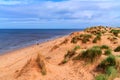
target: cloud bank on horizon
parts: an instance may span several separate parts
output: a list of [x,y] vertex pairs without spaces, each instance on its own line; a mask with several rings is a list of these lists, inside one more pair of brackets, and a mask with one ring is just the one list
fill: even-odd
[[102,25],[115,26],[119,26],[120,24],[119,22],[120,18],[120,1],[118,0],[0,0],[0,28],[80,28],[88,26],[97,25]]

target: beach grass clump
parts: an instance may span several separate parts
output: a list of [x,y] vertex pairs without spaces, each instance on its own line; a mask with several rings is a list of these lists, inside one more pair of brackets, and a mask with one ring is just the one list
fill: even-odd
[[101,49],[109,49],[109,46],[105,45],[103,45],[102,44]]
[[108,50],[105,50],[104,54],[107,55],[111,55],[112,53],[111,49],[106,49]]
[[101,47],[97,45],[96,45],[91,48],[97,48],[101,49]]
[[67,51],[67,54],[64,55],[64,59],[63,60],[59,65],[67,63],[70,59],[71,58],[76,54],[76,50],[78,49],[73,48],[75,49]]
[[117,30],[113,29],[109,32],[112,33],[117,37],[118,37],[118,35],[120,32],[120,30]]
[[65,54],[64,58],[70,58],[74,55],[76,54],[75,50],[70,50],[72,51],[68,51],[67,54]]
[[118,72],[117,73],[117,69],[113,66],[111,66],[107,68],[105,74],[106,72],[107,77],[108,75],[108,80],[112,80],[116,77]]
[[116,61],[116,67],[119,73],[120,73],[120,56],[117,56]]
[[[115,80],[113,79],[117,76],[118,72],[118,67],[120,66],[120,62],[118,63],[117,64],[116,57],[114,55],[110,55],[98,65],[98,68],[101,68],[100,71],[102,71],[102,74],[99,75],[95,77],[95,80],[103,80],[101,79],[106,80]],[[102,69],[103,70],[101,70],[101,69]]]
[[115,48],[114,51],[116,52],[120,52],[120,46],[119,46]]
[[80,47],[79,45],[75,46],[74,49],[75,51],[81,48]]
[[80,40],[82,40],[82,43],[86,43],[87,42],[91,40],[89,39],[93,36],[89,34],[81,34],[81,35],[73,37],[71,41],[71,43],[76,43]]
[[98,35],[94,38],[93,43],[97,43],[98,40],[101,40],[101,35]]
[[97,60],[97,58],[99,58],[102,54],[102,52],[100,48],[96,48],[92,47],[92,48],[85,50],[87,51],[82,51],[81,56],[80,54],[75,57],[74,59],[78,59],[76,60],[81,59],[87,62],[93,62]]
[[113,66],[111,66],[107,68],[104,74],[100,74],[95,77],[95,80],[112,80],[116,77],[118,72],[117,73],[117,69]]
[[80,39],[78,38],[80,37],[76,36],[72,38],[71,43],[78,43],[76,42]]
[[96,76],[95,79],[96,80],[108,80],[106,75],[104,74],[100,74]]
[[107,68],[111,66],[116,66],[116,60],[114,55],[110,55],[97,66],[105,71],[106,69]]
[[94,35],[98,35],[101,34],[99,35],[106,33],[106,27],[104,26],[92,26],[94,27],[87,28],[83,31],[90,33]]
[[46,75],[47,73],[46,66],[43,60],[42,60],[40,55],[38,54],[36,61],[38,65],[41,70],[42,75]]
[[82,43],[86,43],[87,42],[91,40],[89,39],[93,36],[89,34],[84,34],[80,35],[80,36],[82,40]]

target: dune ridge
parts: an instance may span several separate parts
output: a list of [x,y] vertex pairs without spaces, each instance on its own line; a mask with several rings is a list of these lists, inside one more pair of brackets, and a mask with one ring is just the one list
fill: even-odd
[[[118,48],[116,52],[114,49],[120,45],[120,30],[119,28],[115,28],[103,26],[94,26],[96,27],[91,27],[79,32],[74,32],[67,36],[63,36],[63,37],[40,44],[33,45],[28,47],[11,52],[7,54],[3,55],[0,56],[0,80],[97,80],[96,77],[100,74],[104,73],[107,80],[119,80],[119,72],[118,68],[120,68],[119,63],[119,59],[120,53]],[[117,69],[118,74],[114,77],[108,76],[107,74],[102,67],[97,68],[101,63],[104,60],[110,56],[112,54],[118,61],[115,65],[115,69]],[[94,54],[97,56],[93,61],[93,59],[89,53],[90,50],[96,51],[97,51],[96,48],[99,51],[101,51],[99,55],[96,55],[97,53]],[[87,56],[81,55],[85,53]],[[92,62],[89,61],[91,60]],[[107,66],[109,65],[104,65]],[[107,47],[108,45],[108,49]],[[117,67],[116,65],[117,63]]]

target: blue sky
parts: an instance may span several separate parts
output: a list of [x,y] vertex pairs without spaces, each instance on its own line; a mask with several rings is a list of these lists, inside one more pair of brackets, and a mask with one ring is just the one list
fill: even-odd
[[120,0],[0,0],[0,28],[39,28],[78,28],[82,28],[96,25],[115,26],[119,26],[120,24]]

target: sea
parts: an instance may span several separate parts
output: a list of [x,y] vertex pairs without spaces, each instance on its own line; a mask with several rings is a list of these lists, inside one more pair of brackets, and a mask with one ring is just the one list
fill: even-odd
[[81,29],[0,29],[0,54],[3,54],[10,51],[21,48],[29,46],[35,44],[44,42],[50,40],[60,37],[67,35],[68,35],[73,32],[83,30]]

